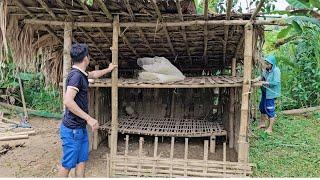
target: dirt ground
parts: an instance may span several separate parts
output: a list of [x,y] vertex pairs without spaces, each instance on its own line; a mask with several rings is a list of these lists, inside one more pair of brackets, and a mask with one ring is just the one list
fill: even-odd
[[[9,141],[0,141],[0,147],[3,145],[8,144],[13,147],[19,144],[24,144],[23,147],[16,147],[9,151],[5,154],[0,156],[0,177],[57,177],[57,171],[61,156],[61,145],[59,135],[59,127],[60,121],[41,118],[30,118],[30,122],[32,126],[36,131],[36,135],[28,137],[30,139]],[[87,164],[86,171],[86,177],[106,177],[106,156],[109,151],[107,147],[107,141],[103,141],[100,145],[98,149],[90,153],[90,159]],[[201,159],[203,156],[203,139],[199,138],[189,139],[189,158],[196,159]],[[169,157],[170,151],[170,138],[163,138],[159,137],[159,147],[158,151],[161,157]],[[184,138],[177,138],[175,142],[175,148],[174,157],[179,158],[183,158],[184,154]],[[138,146],[139,136],[130,136],[129,145],[129,155],[133,155],[138,153]],[[144,148],[143,154],[147,156],[153,156],[153,137],[145,137]],[[216,153],[212,154],[209,154],[209,159],[222,160],[222,145],[218,143]],[[124,135],[119,135],[119,143],[118,150],[119,154],[124,153]],[[233,161],[235,160],[234,151],[227,149],[227,159]],[[74,177],[74,172],[72,171],[69,176]]]

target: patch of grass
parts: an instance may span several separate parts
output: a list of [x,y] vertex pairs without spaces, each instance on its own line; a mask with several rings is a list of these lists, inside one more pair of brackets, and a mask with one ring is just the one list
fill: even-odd
[[262,130],[258,130],[256,124],[253,124],[254,135],[250,138],[250,161],[256,164],[253,175],[255,177],[320,177],[320,113],[306,117],[286,116],[280,115],[274,127],[274,131],[272,135],[268,135]]

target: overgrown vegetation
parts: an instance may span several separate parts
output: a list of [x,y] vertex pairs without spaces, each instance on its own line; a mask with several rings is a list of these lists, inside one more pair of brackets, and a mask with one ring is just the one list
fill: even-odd
[[[276,55],[278,63],[282,73],[282,95],[280,103],[282,109],[288,109],[304,107],[316,106],[320,104],[320,29],[319,25],[306,21],[294,21],[293,25],[280,31],[279,33],[274,31],[266,33],[266,44],[264,49],[266,53],[273,53]],[[295,37],[280,45],[276,45],[280,43],[283,37]]]
[[256,130],[257,124],[252,124],[254,132],[250,142],[250,162],[257,164],[253,175],[255,177],[320,177],[320,170],[319,166],[320,160],[319,152],[320,146],[320,113],[306,117],[284,116],[278,117],[278,121],[275,125],[275,130],[271,137],[262,130]]
[[61,112],[61,103],[60,92],[54,87],[50,85],[46,87],[44,77],[42,73],[18,73],[15,65],[12,60],[8,60],[3,64],[3,68],[1,68],[0,77],[0,90],[3,92],[0,98],[0,101],[4,101],[12,103],[22,107],[21,102],[20,90],[18,78],[19,75],[23,83],[24,93],[25,98],[28,109],[29,108],[37,110],[43,110],[49,112]]

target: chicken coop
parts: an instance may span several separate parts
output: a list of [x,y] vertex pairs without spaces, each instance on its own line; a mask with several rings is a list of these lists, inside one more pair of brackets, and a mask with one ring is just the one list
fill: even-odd
[[[98,149],[101,142],[107,139],[108,145],[106,175],[112,177],[125,176],[148,177],[244,177],[252,174],[252,165],[248,159],[249,150],[248,129],[250,112],[251,92],[261,84],[251,82],[253,68],[261,56],[263,41],[264,25],[284,24],[278,20],[267,20],[256,18],[263,2],[259,3],[255,11],[249,14],[237,14],[232,11],[232,0],[226,1],[226,14],[213,14],[208,11],[208,0],[204,0],[204,13],[197,13],[194,0],[94,0],[92,4],[88,1],[74,0],[70,1],[58,0],[6,0],[1,2],[3,21],[1,29],[6,31],[6,41],[10,42],[14,54],[26,67],[31,62],[48,76],[54,79],[51,83],[59,85],[65,90],[65,81],[71,66],[70,50],[72,43],[88,43],[91,60],[88,71],[92,70],[106,68],[110,62],[120,66],[109,75],[90,82],[89,97],[89,114],[99,120],[100,130],[90,134],[90,147],[94,150]],[[167,59],[186,76],[184,80],[166,83],[146,82],[137,78],[141,69],[137,64],[137,59],[144,57],[163,57]],[[199,157],[191,157],[189,151],[193,138],[200,142],[194,149]],[[162,139],[169,139],[168,155],[161,154]],[[152,147],[152,152],[147,154],[143,153],[147,139]],[[137,140],[138,146],[130,147],[130,140]],[[182,150],[177,153],[178,146]],[[131,152],[136,147],[136,153]]]

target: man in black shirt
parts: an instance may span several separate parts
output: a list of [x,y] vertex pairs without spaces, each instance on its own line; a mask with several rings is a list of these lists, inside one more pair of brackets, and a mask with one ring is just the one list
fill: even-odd
[[87,73],[86,69],[90,62],[88,46],[85,44],[73,44],[70,53],[72,59],[73,65],[66,81],[66,89],[65,96],[63,101],[66,108],[64,116],[60,128],[60,136],[62,141],[63,155],[61,163],[61,167],[58,174],[63,177],[68,177],[69,173],[72,168],[75,168],[76,177],[85,177],[85,162],[88,160],[89,148],[88,136],[86,128],[87,123],[91,127],[93,131],[97,130],[99,127],[98,121],[88,115],[88,89],[89,85],[88,78],[93,79],[98,78],[118,67],[110,63],[108,68]]

